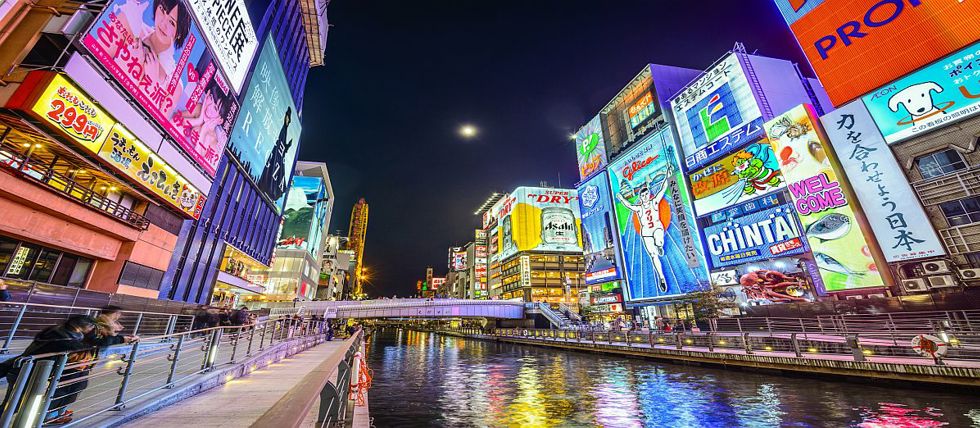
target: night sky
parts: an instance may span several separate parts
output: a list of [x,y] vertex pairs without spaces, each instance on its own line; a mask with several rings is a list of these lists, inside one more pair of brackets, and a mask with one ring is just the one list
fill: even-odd
[[[426,266],[433,266],[438,277],[446,272],[448,247],[470,241],[480,220],[472,213],[494,191],[509,191],[520,185],[554,184],[572,188],[578,178],[574,147],[568,136],[591,118],[648,63],[705,69],[739,41],[758,54],[806,63],[772,0],[710,1],[475,1],[333,0],[328,8],[330,27],[324,65],[311,71],[306,89],[300,159],[327,162],[337,200],[330,229],[347,231],[351,206],[362,196],[371,204],[364,261],[373,274],[366,291],[372,295],[411,295]],[[458,137],[457,130],[465,122],[480,127],[479,137],[472,141]]]

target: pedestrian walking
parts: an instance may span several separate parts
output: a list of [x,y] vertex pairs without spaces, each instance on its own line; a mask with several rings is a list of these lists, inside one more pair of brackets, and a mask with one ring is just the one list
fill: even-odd
[[8,284],[2,279],[0,279],[0,302],[5,302],[9,301],[13,298],[8,290]]

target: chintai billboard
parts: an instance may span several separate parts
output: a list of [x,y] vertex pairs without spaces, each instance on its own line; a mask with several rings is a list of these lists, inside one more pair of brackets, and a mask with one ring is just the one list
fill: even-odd
[[780,257],[802,254],[807,251],[807,245],[799,226],[795,211],[791,203],[784,202],[781,193],[739,205],[711,216],[699,218],[699,224],[703,232],[708,260],[712,268],[716,269]]
[[585,284],[594,284],[612,281],[622,278],[621,269],[621,258],[618,244],[618,232],[615,227],[615,220],[607,174],[603,173],[595,176],[579,186],[578,191],[582,222],[583,246],[586,264],[585,273]]
[[608,166],[608,176],[614,200],[614,209],[627,282],[627,300],[640,301],[681,295],[707,286],[708,280],[703,254],[698,242],[690,198],[678,160],[678,153],[669,129],[663,129],[635,145]]

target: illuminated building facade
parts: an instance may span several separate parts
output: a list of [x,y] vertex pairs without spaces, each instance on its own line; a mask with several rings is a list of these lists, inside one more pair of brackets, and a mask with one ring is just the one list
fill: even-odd
[[363,273],[363,258],[367,226],[368,222],[369,207],[364,198],[360,198],[352,209],[348,235],[348,249],[352,250],[355,256],[353,273],[351,281],[351,293],[355,296],[363,294],[363,288],[361,280]]

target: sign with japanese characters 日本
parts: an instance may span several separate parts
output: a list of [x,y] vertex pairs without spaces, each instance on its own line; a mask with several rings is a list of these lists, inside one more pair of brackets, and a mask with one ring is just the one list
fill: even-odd
[[876,126],[869,112],[860,101],[855,101],[823,116],[821,121],[867,217],[888,262],[904,261],[945,255],[945,251],[929,220],[891,151]]

